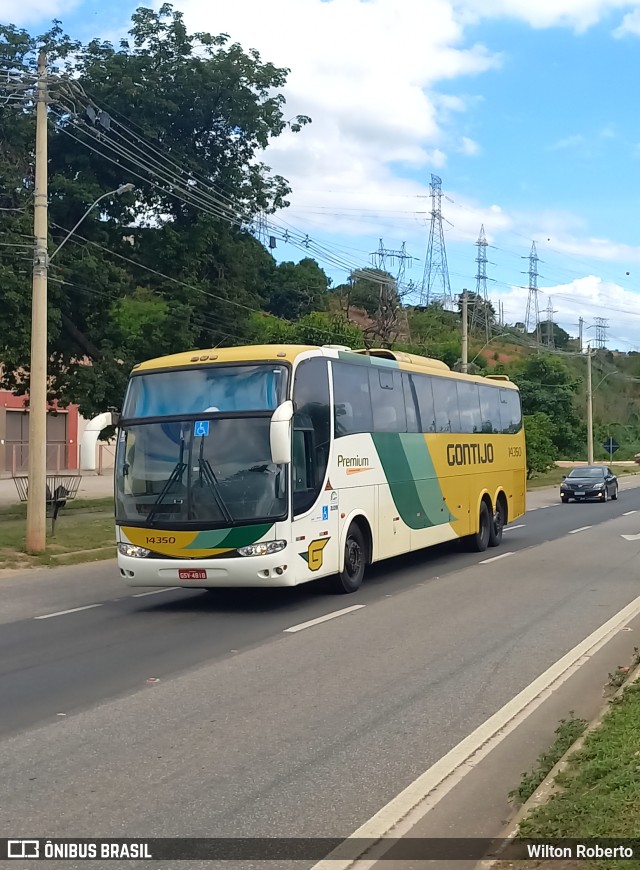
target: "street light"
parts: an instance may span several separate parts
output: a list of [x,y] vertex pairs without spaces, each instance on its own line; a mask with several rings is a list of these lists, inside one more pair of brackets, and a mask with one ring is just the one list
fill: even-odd
[[63,240],[49,258],[47,248],[48,211],[47,190],[47,132],[46,87],[46,57],[44,51],[39,54],[37,106],[35,182],[34,193],[34,233],[35,243],[33,277],[31,345],[29,392],[30,396],[28,489],[26,531],[26,545],[28,552],[43,552],[46,548],[46,461],[47,439],[46,435],[48,374],[47,321],[48,304],[47,299],[48,265],[96,205],[109,196],[122,194],[134,189],[134,185],[129,183],[121,185],[115,190],[105,193],[94,202]]
[[70,231],[48,259],[50,263],[51,261],[74,233],[76,230],[94,208],[98,204],[104,199],[115,194],[119,196],[134,189],[134,185],[131,183],[126,183],[118,188],[102,195],[97,199],[93,203]]

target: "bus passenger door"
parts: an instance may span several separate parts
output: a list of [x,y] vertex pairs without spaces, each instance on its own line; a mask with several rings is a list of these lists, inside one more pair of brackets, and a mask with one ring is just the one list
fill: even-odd
[[300,558],[296,566],[296,576],[302,581],[338,572],[339,533],[339,504],[337,491],[318,487],[319,466],[312,428],[303,428],[299,419],[293,434],[292,460],[293,500],[292,543]]
[[331,443],[331,412],[327,360],[321,357],[313,357],[300,363],[295,372],[293,395],[295,410],[293,422],[292,463],[292,545],[296,553],[295,576],[301,582],[334,573],[338,570],[339,526],[338,493],[329,488],[327,472]]

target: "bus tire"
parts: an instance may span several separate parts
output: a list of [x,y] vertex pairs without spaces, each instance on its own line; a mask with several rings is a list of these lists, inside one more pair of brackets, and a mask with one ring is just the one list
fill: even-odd
[[496,547],[501,544],[503,537],[503,532],[508,520],[507,507],[503,496],[499,495],[497,499],[495,512],[492,518],[489,541],[489,547]]
[[343,570],[333,579],[333,590],[340,594],[349,594],[357,591],[362,584],[368,559],[368,549],[364,534],[359,524],[354,522],[350,525],[345,542],[345,562]]
[[473,552],[483,552],[488,548],[491,531],[492,522],[490,512],[485,500],[481,502],[479,514],[479,529],[477,533],[471,535],[467,538],[469,550]]

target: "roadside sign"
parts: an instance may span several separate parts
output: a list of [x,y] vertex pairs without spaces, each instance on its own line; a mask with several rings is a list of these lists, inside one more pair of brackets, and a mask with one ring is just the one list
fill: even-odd
[[603,444],[603,447],[609,454],[611,456],[618,450],[620,445],[610,436]]

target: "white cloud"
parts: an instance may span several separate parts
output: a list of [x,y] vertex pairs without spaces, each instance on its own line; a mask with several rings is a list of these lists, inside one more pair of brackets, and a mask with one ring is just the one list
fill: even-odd
[[584,143],[584,137],[580,134],[573,135],[563,138],[550,145],[547,150],[563,150],[578,147]]
[[[233,3],[206,4],[199,0],[181,0],[176,4],[184,13],[189,29],[228,33],[246,48],[257,47],[264,59],[291,69],[285,91],[288,116],[301,113],[310,115],[314,122],[298,134],[283,133],[270,147],[266,158],[273,169],[289,179],[295,192],[307,187],[359,189],[391,184],[399,164],[427,172],[443,168],[449,148],[459,148],[459,136],[448,130],[445,118],[465,110],[465,100],[459,96],[442,96],[437,93],[438,83],[464,75],[476,74],[497,66],[500,60],[480,45],[466,45],[464,30],[449,0],[329,0],[275,0],[267,6],[263,0],[237,0]],[[472,139],[464,139],[464,153],[475,154]]]
[[461,151],[465,154],[469,156],[474,156],[480,152],[480,147],[478,143],[468,137],[462,137]]
[[39,22],[43,19],[48,20],[58,17],[63,13],[68,12],[78,5],[81,0],[23,0],[17,4],[14,0],[0,0],[0,20],[13,23],[19,26],[24,26],[35,22]]
[[[595,331],[588,328],[594,323],[594,318],[605,314],[608,322],[608,347],[623,350],[640,349],[640,312],[637,294],[617,284],[593,275],[588,275],[566,283],[544,288],[540,292],[538,301],[541,320],[546,320],[546,309],[550,298],[554,312],[554,321],[572,335],[577,337],[579,317],[585,318],[583,340],[585,344],[593,340]],[[512,323],[523,322],[527,304],[528,290],[522,287],[513,287],[509,290],[496,292],[491,299],[503,301],[506,321]]]
[[640,36],[640,9],[635,9],[625,15],[620,26],[613,31],[613,35],[617,38],[621,38],[625,36]]
[[463,0],[463,8],[471,18],[509,18],[525,22],[534,28],[569,27],[578,32],[582,32],[596,24],[613,11],[636,6],[635,0],[539,0],[535,3],[525,0]]

